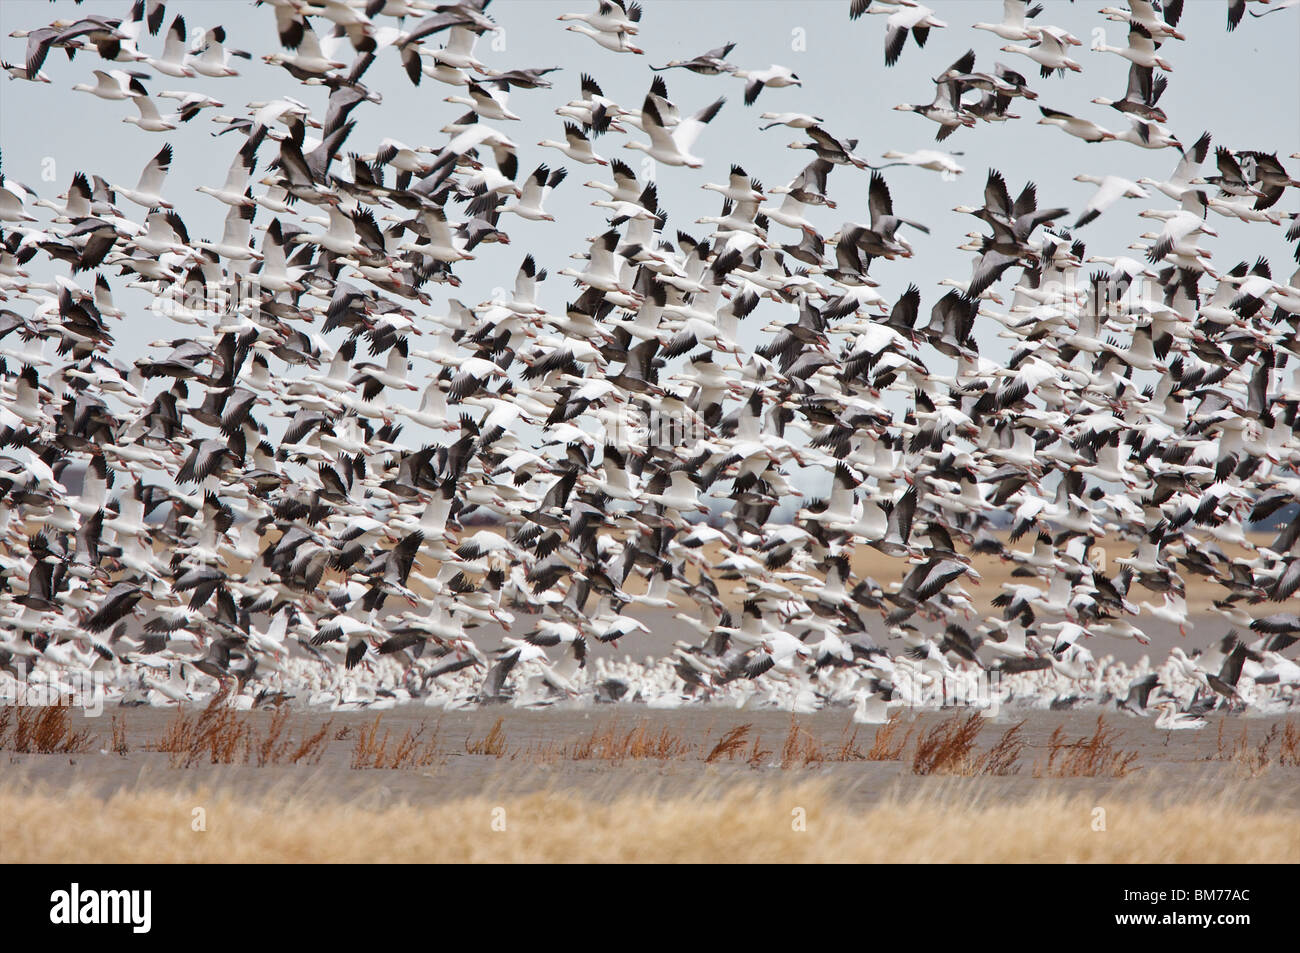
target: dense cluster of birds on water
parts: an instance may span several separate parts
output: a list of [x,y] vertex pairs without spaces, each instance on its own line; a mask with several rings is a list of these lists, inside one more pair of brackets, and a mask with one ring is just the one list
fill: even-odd
[[[1021,0],[1006,0],[1001,22],[973,24],[1006,40],[1007,62],[977,72],[973,50],[936,76],[932,103],[900,106],[938,124],[938,140],[1027,111],[1105,150],[1168,149],[1168,180],[1080,176],[1098,189],[1084,210],[1040,205],[1036,188],[988,171],[982,203],[957,209],[974,267],[939,294],[882,290],[920,232],[890,165],[959,175],[951,154],[889,152],[874,165],[811,113],[749,113],[811,160],[789,184],[765,189],[738,161],[719,184],[720,214],[671,230],[653,179],[612,155],[618,145],[694,171],[719,111],[799,99],[801,80],[790,68],[738,69],[733,43],[663,66],[638,46],[643,8],[613,0],[558,18],[591,41],[582,66],[506,67],[480,43],[499,28],[487,0],[261,0],[231,24],[193,30],[176,0],[138,0],[123,17],[84,12],[24,31],[26,60],[3,66],[15,88],[78,70],[77,90],[118,104],[161,145],[133,185],[106,182],[87,165],[51,200],[7,176],[0,187],[0,679],[102,673],[120,703],[172,703],[228,692],[232,704],[544,704],[625,701],[851,707],[859,721],[880,721],[899,705],[952,701],[996,681],[1000,702],[1105,704],[1190,727],[1211,709],[1285,710],[1298,696],[1300,520],[1284,520],[1266,541],[1246,530],[1300,502],[1300,277],[1261,258],[1224,269],[1211,261],[1215,218],[1231,217],[1300,245],[1300,225],[1281,201],[1300,186],[1274,144],[1179,140],[1159,104],[1182,44],[1180,0],[1134,0],[1101,13],[1127,27],[1128,87],[1111,128],[1048,107],[1080,41]],[[192,240],[179,209],[171,132],[199,127],[222,103],[203,93],[154,87],[238,75],[257,59],[234,46],[274,32],[267,77],[330,89],[323,118],[288,94],[215,119],[214,144],[233,143],[227,181],[198,190],[227,207],[221,241]],[[383,71],[469,109],[427,143],[355,142],[353,112],[385,109],[373,81]],[[545,223],[581,197],[580,166],[609,225],[555,275],[553,250],[510,247],[509,216]],[[1187,588],[1210,590],[1222,628],[1206,647],[1131,667],[1108,660],[1105,643],[1146,638],[1145,625],[1189,626]],[[844,28],[882,27],[886,65],[920,54],[931,30],[952,27],[914,0],[851,0]],[[1087,224],[1127,197],[1148,200],[1153,230],[1113,257],[1085,250]],[[573,85],[540,164],[508,132],[535,88]],[[514,288],[478,305],[457,299],[457,264],[490,254]],[[969,598],[976,555],[1016,564],[990,616]],[[599,70],[645,69],[645,99],[625,106],[603,95]],[[114,328],[145,322],[174,328],[130,362],[113,350]],[[634,663],[649,620],[683,634],[669,655]],[[681,70],[716,79],[718,95],[675,103],[667,84]],[[854,558],[872,550],[897,562],[900,580],[857,575]],[[1229,30],[1293,5],[1228,2]],[[1009,361],[980,356],[981,328],[1013,341]],[[830,479],[823,499],[800,493],[794,470]],[[826,234],[807,215],[836,209],[844,225]],[[587,655],[593,642],[613,643],[627,655]],[[689,16],[687,3],[645,12]],[[478,637],[505,629],[499,649]]]

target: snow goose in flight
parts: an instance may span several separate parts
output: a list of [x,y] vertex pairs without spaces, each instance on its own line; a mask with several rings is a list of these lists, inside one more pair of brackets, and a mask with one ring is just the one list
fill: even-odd
[[1189,150],[1180,148],[1182,155],[1173,173],[1167,181],[1158,181],[1144,176],[1136,180],[1138,184],[1154,187],[1167,196],[1177,201],[1181,201],[1184,195],[1194,189],[1193,181],[1200,166],[1206,159],[1211,142],[1211,134],[1206,130],[1198,139]]
[[1156,105],[1168,86],[1168,79],[1163,75],[1156,75],[1152,69],[1135,63],[1130,66],[1127,89],[1124,98],[1118,101],[1102,97],[1092,98],[1091,103],[1108,106],[1118,111],[1142,118],[1160,122],[1167,121],[1166,113]]
[[173,157],[173,150],[171,144],[166,144],[145,166],[137,186],[133,189],[118,185],[110,186],[111,190],[134,203],[150,209],[157,207],[171,209],[172,205],[162,198],[161,190]]
[[819,124],[825,121],[820,117],[802,113],[788,113],[765,112],[760,115],[761,119],[772,120],[767,124],[759,128],[764,131],[779,125],[783,125],[798,129],[806,129]]
[[188,38],[184,17],[178,14],[174,19],[165,37],[162,58],[145,57],[145,62],[159,73],[175,77],[192,77],[196,75],[195,70],[186,63]]
[[508,94],[508,86],[504,84],[497,84],[498,88],[494,91],[472,80],[465,85],[469,96],[447,96],[444,101],[467,106],[482,118],[497,121],[520,120],[519,116],[509,110],[507,106]]
[[1186,710],[1180,710],[1177,701],[1170,699],[1159,701],[1155,706],[1161,713],[1154,723],[1156,728],[1162,730],[1180,730],[1205,728],[1208,724],[1207,720],[1199,715],[1194,714]]
[[1112,141],[1117,138],[1115,134],[1103,128],[1090,120],[1083,119],[1064,112],[1039,106],[1042,117],[1037,123],[1057,126],[1067,133],[1088,143]]
[[577,23],[567,26],[566,30],[588,36],[601,46],[615,52],[625,52],[637,54],[644,54],[644,50],[633,44],[630,39],[631,34],[625,31],[609,32],[598,30],[584,23]]
[[11,179],[7,179],[0,175],[0,222],[8,221],[15,222],[33,222],[38,221],[36,217],[25,211],[24,206],[29,198],[35,200],[37,195]]
[[1121,177],[1112,175],[1104,176],[1082,174],[1075,176],[1075,181],[1089,183],[1099,187],[1086,205],[1074,227],[1079,228],[1093,221],[1113,205],[1121,198],[1148,198],[1150,194],[1137,183]]
[[177,110],[182,116],[183,121],[187,120],[197,114],[201,110],[207,108],[222,108],[225,104],[220,101],[201,93],[181,90],[164,90],[158,94],[158,99],[170,99],[178,102]]
[[251,247],[250,241],[251,225],[256,206],[251,204],[232,206],[227,213],[224,225],[223,236],[220,242],[197,241],[197,246],[232,261],[245,261],[262,256]]
[[655,71],[662,71],[674,68],[684,68],[701,75],[718,75],[724,72],[734,72],[737,67],[724,61],[736,44],[731,41],[722,47],[714,49],[688,60],[672,60],[662,67],[650,67]]
[[1021,54],[1039,63],[1043,78],[1050,77],[1053,72],[1069,70],[1081,73],[1082,67],[1067,55],[1067,43],[1055,32],[1045,27],[1040,33],[1038,41],[1034,46],[1029,47],[1014,45],[1000,47],[1001,51]]
[[1173,72],[1173,67],[1156,53],[1157,45],[1148,30],[1138,22],[1131,21],[1128,36],[1128,45],[1124,47],[1115,47],[1100,43],[1092,48],[1096,51],[1113,53],[1121,56],[1138,66],[1150,69],[1159,68],[1167,72]]
[[1028,9],[1027,0],[1003,0],[1004,14],[1001,22],[994,24],[982,22],[973,24],[973,28],[994,33],[1001,38],[1008,41],[1020,41],[1037,39],[1040,33],[1037,28],[1027,25],[1026,20],[1035,18],[1043,11],[1042,3],[1036,3]]
[[593,13],[564,13],[556,18],[560,21],[581,21],[594,29],[605,33],[624,32],[634,35],[639,32],[639,24],[643,11],[638,3],[625,4],[622,0],[598,0],[598,10]]
[[1198,177],[1192,180],[1193,184],[1199,185],[1210,184],[1218,186],[1221,197],[1226,196],[1248,197],[1257,198],[1261,196],[1261,192],[1251,184],[1231,150],[1220,145],[1216,150],[1216,165],[1219,171],[1219,175]]
[[788,68],[780,65],[773,64],[767,70],[734,70],[732,75],[747,81],[744,97],[745,105],[752,105],[765,87],[777,88],[789,86],[802,86],[802,80]]
[[4,61],[0,61],[0,68],[9,74],[11,79],[28,80],[35,82],[47,83],[52,83],[51,78],[44,71],[38,71],[34,74],[29,74],[27,70],[24,66],[12,64]]
[[176,130],[181,122],[186,122],[198,113],[197,109],[182,109],[165,115],[161,114],[152,100],[146,95],[134,96],[133,101],[139,112],[139,116],[124,116],[121,122],[133,124],[144,131],[159,132]]
[[[954,79],[937,83],[935,96],[931,104],[901,104],[893,108],[898,111],[910,111],[921,115],[939,124],[935,139],[942,142],[961,126],[975,126],[975,119],[964,111],[961,99],[962,90],[960,82]],[[969,58],[973,63],[973,53],[969,53]]]
[[761,201],[764,197],[762,192],[754,188],[750,176],[738,164],[732,164],[730,171],[729,183],[725,186],[713,183],[705,183],[701,188],[719,193],[730,202],[754,202]]
[[620,237],[617,231],[611,230],[591,240],[586,268],[580,272],[569,268],[561,269],[558,274],[573,278],[579,283],[608,294],[619,293],[630,296],[634,294],[630,287],[630,277],[625,280],[625,259],[616,254]]
[[592,76],[584,72],[580,77],[580,98],[568,101],[564,106],[558,107],[555,111],[557,115],[576,120],[582,124],[583,131],[598,136],[611,129],[622,131],[618,121],[627,113],[619,104],[605,96],[601,87]]
[[198,74],[209,77],[220,78],[238,76],[239,72],[230,65],[233,57],[252,59],[247,51],[226,49],[224,45],[226,37],[224,27],[218,26],[208,30],[196,51],[197,55],[191,56],[188,62]]
[[218,188],[200,185],[196,187],[196,191],[212,196],[227,205],[250,205],[255,202],[247,193],[248,182],[256,161],[255,153],[245,147],[238,152],[229,169],[224,184]]
[[349,214],[335,205],[331,205],[328,210],[328,219],[313,217],[306,220],[316,224],[327,224],[327,231],[320,235],[302,232],[293,235],[289,240],[290,245],[305,244],[313,244],[335,255],[359,258],[369,257],[369,249],[359,238],[354,220]]
[[965,169],[954,161],[951,156],[964,154],[962,152],[946,153],[930,150],[920,150],[908,153],[891,150],[883,154],[882,158],[894,161],[873,168],[881,169],[897,165],[910,165],[920,168],[951,175],[959,175],[964,173]]
[[1155,673],[1151,673],[1133,680],[1128,686],[1126,695],[1122,699],[1116,698],[1116,704],[1119,709],[1133,716],[1140,716],[1146,713],[1150,693],[1159,685],[1159,676]]
[[348,64],[340,60],[331,58],[330,52],[338,45],[330,41],[328,51],[310,25],[305,25],[300,43],[294,48],[292,53],[277,51],[262,57],[263,61],[269,64],[282,66],[296,78],[302,80],[323,76],[334,70],[345,69]]
[[97,80],[96,85],[84,84],[76,84],[72,88],[78,91],[88,92],[102,99],[116,101],[146,96],[147,92],[140,81],[149,78],[149,74],[136,71],[113,70],[107,71],[97,69],[92,71]]
[[1115,139],[1125,141],[1149,149],[1159,149],[1173,147],[1181,150],[1182,144],[1168,128],[1158,122],[1132,118],[1130,128],[1121,133],[1115,134]]
[[624,147],[645,152],[657,161],[666,165],[699,168],[703,166],[703,160],[691,154],[690,149],[705,127],[717,114],[725,102],[725,97],[721,97],[690,117],[683,119],[669,133],[652,94],[646,97],[642,110],[642,127],[652,141],[648,144],[637,141],[626,143]]
[[560,184],[567,175],[567,170],[562,167],[553,171],[543,163],[529,176],[525,183],[518,201],[504,205],[501,209],[501,214],[512,213],[531,221],[555,221],[554,217],[543,210],[543,203],[552,190]]
[[865,160],[851,152],[857,145],[857,139],[841,140],[837,139],[820,126],[809,126],[805,131],[811,141],[790,143],[788,147],[794,149],[808,149],[814,151],[820,158],[837,165],[853,165],[864,170],[869,167]]
[[1217,237],[1217,232],[1204,221],[1208,206],[1204,192],[1188,191],[1182,197],[1180,210],[1174,211],[1148,209],[1138,214],[1142,217],[1162,219],[1165,223],[1164,229],[1148,253],[1148,260],[1154,264],[1176,250],[1182,254],[1191,254],[1195,246],[1195,236],[1202,233]]
[[437,261],[450,262],[465,260],[473,260],[475,256],[467,252],[449,228],[445,211],[437,206],[423,207],[420,212],[421,233],[427,240],[420,243],[403,243],[398,250],[416,251]]
[[570,159],[585,164],[609,165],[609,161],[595,153],[589,140],[575,124],[565,123],[565,141],[561,142],[554,140],[541,140],[538,145],[544,147],[557,149]]
[[128,248],[137,249],[149,256],[160,256],[165,253],[179,254],[188,256],[191,252],[187,230],[179,215],[174,211],[163,212],[155,209],[147,216],[145,233],[131,239]]
[[872,7],[865,10],[869,14],[887,14],[889,18],[886,23],[885,50],[885,66],[894,66],[900,58],[910,31],[918,47],[924,47],[928,39],[930,29],[947,27],[946,23],[936,18],[933,10],[918,3],[912,3],[897,9],[890,7],[878,8]]
[[1150,0],[1128,0],[1129,9],[1106,7],[1099,11],[1109,19],[1115,21],[1137,23],[1144,27],[1152,37],[1169,37],[1184,41],[1184,36],[1175,28],[1181,16],[1183,0],[1164,0],[1162,8]]

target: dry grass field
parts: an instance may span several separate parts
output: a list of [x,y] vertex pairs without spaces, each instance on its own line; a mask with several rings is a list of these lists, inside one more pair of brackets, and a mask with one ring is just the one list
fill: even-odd
[[382,810],[275,795],[250,798],[223,793],[147,791],[122,792],[104,801],[88,793],[0,788],[0,863],[67,862],[261,863],[266,862],[916,862],[1293,863],[1300,859],[1300,813],[1244,810],[1237,797],[1183,797],[1173,804],[1133,797],[1096,804],[1092,799],[1048,794],[1011,804],[976,798],[959,786],[939,796],[884,802],[859,810],[829,796],[818,783],[803,783],[776,791],[751,785],[699,790],[665,799],[630,794],[604,804],[569,790],[510,797],[468,797],[434,805],[396,805]]
[[235,712],[217,707],[185,711],[129,710],[96,722],[64,710],[0,710],[0,862],[454,862],[577,861],[754,862],[1118,862],[1279,863],[1300,861],[1300,812],[1293,797],[1300,774],[1300,726],[1293,720],[1223,720],[1204,732],[1157,732],[1144,722],[1079,712],[1030,712],[993,722],[965,712],[899,716],[885,726],[854,726],[841,711],[796,718],[778,711],[580,712],[387,712],[383,713]]

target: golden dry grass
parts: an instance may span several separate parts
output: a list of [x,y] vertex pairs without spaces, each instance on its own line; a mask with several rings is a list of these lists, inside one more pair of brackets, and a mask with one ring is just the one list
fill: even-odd
[[[496,798],[468,797],[429,806],[400,805],[373,811],[354,804],[285,797],[238,798],[226,793],[121,792],[105,801],[86,793],[0,787],[0,863],[47,862],[376,862],[1103,862],[1290,863],[1300,856],[1300,813],[1248,810],[1236,793],[1207,798],[1186,796],[1177,804],[1158,804],[1131,793],[1097,799],[1046,795],[1015,803],[989,803],[959,786],[939,795],[860,806],[837,800],[821,785],[805,783],[776,790],[747,786],[708,788],[667,800],[636,794],[600,804],[569,791]],[[202,808],[205,831],[195,831],[195,808]],[[1098,806],[1105,809],[1105,830],[1095,830]]]

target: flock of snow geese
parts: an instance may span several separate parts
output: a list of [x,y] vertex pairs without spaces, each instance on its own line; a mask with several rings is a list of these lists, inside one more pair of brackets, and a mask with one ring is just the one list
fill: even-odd
[[[0,680],[100,675],[121,704],[169,704],[228,691],[232,702],[384,707],[413,699],[450,707],[503,701],[530,706],[616,701],[851,708],[859,721],[882,721],[895,707],[983,697],[988,705],[1106,704],[1172,727],[1199,727],[1209,709],[1285,711],[1299,698],[1300,666],[1286,654],[1300,637],[1300,520],[1286,519],[1300,501],[1300,270],[1283,280],[1265,258],[1222,269],[1210,257],[1216,215],[1300,244],[1298,216],[1280,210],[1293,180],[1275,144],[1179,140],[1159,103],[1183,43],[1180,0],[1136,0],[1100,12],[1127,25],[1128,86],[1112,128],[1040,105],[1041,122],[1108,149],[1169,149],[1167,181],[1079,174],[1098,189],[1084,210],[1040,206],[1034,183],[1017,188],[990,169],[980,205],[957,207],[971,275],[882,294],[919,231],[890,165],[959,174],[949,153],[888,151],[875,165],[810,113],[752,111],[756,125],[784,130],[812,160],[788,185],[766,189],[737,162],[719,184],[720,214],[671,230],[654,181],[611,154],[611,143],[693,171],[727,145],[708,136],[727,95],[677,105],[664,78],[677,70],[744,81],[743,106],[799,100],[801,79],[788,68],[738,69],[734,43],[647,69],[644,101],[622,105],[603,94],[597,69],[644,68],[639,4],[607,0],[553,28],[587,36],[585,65],[506,68],[478,44],[498,28],[487,0],[259,0],[232,25],[195,30],[163,0],[138,0],[125,16],[78,15],[26,30],[26,60],[3,65],[16,89],[78,70],[76,90],[122,106],[142,134],[195,129],[220,102],[201,92],[153,88],[234,77],[257,61],[230,43],[279,38],[257,70],[330,90],[323,119],[288,95],[215,119],[214,143],[236,142],[225,184],[197,189],[228,208],[221,241],[192,240],[177,205],[172,145],[163,143],[132,187],[80,170],[54,200],[0,179]],[[941,141],[1049,99],[1081,41],[1020,0],[1006,0],[1001,22],[972,24],[1005,40],[1009,63],[977,72],[973,50],[937,74],[931,103],[897,106],[934,122]],[[383,116],[375,62],[466,111],[428,143],[356,143],[354,110]],[[547,281],[554,250],[509,248],[509,215],[546,224],[587,187],[608,226]],[[1146,624],[1188,627],[1187,587],[1212,592],[1217,634],[1207,647],[1128,667],[1106,656],[1107,641],[1146,640]],[[915,0],[851,0],[845,29],[883,28],[886,66],[949,25]],[[1125,197],[1145,200],[1155,229],[1113,257],[1085,251],[1086,226]],[[535,88],[573,83],[536,168],[508,133]],[[457,264],[491,254],[514,291],[473,306],[456,299]],[[988,618],[969,597],[975,554],[1016,564]],[[593,640],[637,653],[649,620],[686,636],[663,658],[587,654]],[[179,325],[129,363],[113,347],[113,328],[147,322]],[[1228,0],[1228,30],[1295,4]],[[897,581],[856,574],[865,550],[897,561]],[[983,358],[978,343],[994,333],[1012,342],[1009,361]],[[807,214],[838,208],[844,225],[824,234]],[[811,471],[830,483],[821,500],[799,492]],[[564,183],[579,165],[612,180]],[[502,647],[485,652],[483,635],[506,629]]]

